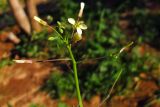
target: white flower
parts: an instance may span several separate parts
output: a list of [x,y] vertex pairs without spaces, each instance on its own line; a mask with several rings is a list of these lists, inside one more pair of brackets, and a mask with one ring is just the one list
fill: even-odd
[[87,27],[84,23],[83,21],[77,21],[76,23],[75,19],[71,18],[68,18],[68,22],[73,25],[73,26],[76,30],[77,32],[74,34],[73,41],[76,42],[82,39],[82,30],[86,30],[87,28]]
[[68,22],[73,25],[73,27],[78,31],[76,32],[80,35],[82,35],[82,30],[86,30],[87,28],[87,26],[83,23],[85,22],[81,21],[76,22],[75,19],[71,18],[68,18]]

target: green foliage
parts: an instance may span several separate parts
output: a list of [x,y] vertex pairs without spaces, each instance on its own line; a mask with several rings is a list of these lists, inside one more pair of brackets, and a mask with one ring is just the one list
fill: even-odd
[[[64,20],[62,21],[66,20],[66,17],[74,17],[78,15],[78,10],[79,12],[78,8],[79,10],[79,3],[78,3],[73,0],[67,0],[69,1],[64,0],[60,0],[58,3],[59,7],[63,10],[60,11],[62,16],[61,15],[61,20]],[[77,13],[77,15],[74,14]]]
[[[15,24],[15,21],[13,17],[9,17],[11,16],[8,14],[2,14],[0,17],[0,22],[2,26],[0,26],[1,27],[3,27],[5,25],[10,25],[11,26]],[[1,32],[1,31],[0,30],[0,32]]]
[[28,106],[30,107],[46,107],[43,105],[33,103]]
[[10,59],[6,58],[2,59],[0,61],[0,68],[5,67],[3,66],[9,65],[13,63]]
[[58,107],[68,107],[65,103],[59,102],[58,105]]
[[0,11],[5,11],[8,7],[8,5],[7,0],[0,0]]
[[18,45],[16,48],[17,52],[18,50],[22,56],[24,56],[41,59],[53,58],[57,56],[63,57],[65,54],[65,50],[66,50],[61,40],[56,37],[55,34],[56,33],[52,33],[48,34],[49,33],[45,30],[43,31],[38,33],[34,33],[32,36],[31,40],[26,38],[22,38],[22,42],[25,42],[21,44],[23,45]]
[[44,90],[48,92],[50,93],[48,94],[50,94],[52,98],[59,97],[66,95],[66,91],[70,97],[71,96],[76,95],[75,90],[74,83],[74,79],[73,75],[69,75],[66,73],[63,74],[58,72],[53,72],[55,73],[52,73],[50,77],[47,81],[47,82],[42,88],[42,90]]
[[[83,48],[81,44],[78,49],[76,46],[76,51],[75,49],[74,53],[77,57],[77,59],[82,59],[78,57],[81,57],[90,61],[90,59],[99,57],[104,56],[104,59],[100,60],[95,60],[96,63],[91,64],[84,66],[85,62],[78,63],[79,65],[78,70],[79,68],[80,87],[82,91],[84,98],[90,99],[92,95],[98,94],[103,96],[107,95],[109,90],[113,84],[119,72],[119,70],[123,69],[122,76],[115,89],[114,89],[117,94],[121,94],[125,93],[126,90],[127,92],[127,88],[133,82],[131,78],[135,77],[133,76],[137,76],[142,72],[146,72],[151,71],[153,67],[155,62],[153,61],[157,58],[149,58],[152,56],[146,55],[142,56],[138,48],[141,44],[137,43],[134,44],[136,45],[131,51],[131,49],[128,51],[121,54],[117,60],[114,55],[119,52],[122,47],[129,43],[129,41],[134,39],[132,39],[127,37],[120,28],[118,23],[120,18],[119,17],[120,14],[116,12],[114,13],[109,9],[102,9],[97,12],[98,13],[95,12],[94,16],[91,15],[87,25],[89,26],[89,31],[86,33],[87,37],[87,41],[85,41],[85,49]],[[51,82],[49,83],[47,82],[46,86],[56,84],[56,89],[55,87],[50,90],[52,92],[54,89],[60,96],[60,93],[64,93],[70,96],[73,93],[75,93],[73,85],[74,85],[74,82],[71,82],[67,85],[65,81],[69,81],[72,76],[71,72],[67,74],[61,74],[58,80],[51,79],[47,80]],[[96,21],[92,19],[95,17],[99,16],[98,20]],[[56,81],[62,81],[63,79],[64,83],[63,84]],[[68,89],[63,88],[67,86],[72,87]],[[145,62],[151,62],[150,65],[149,65]],[[92,38],[91,34],[95,35]],[[92,24],[91,22],[90,20],[92,20]]]
[[[155,39],[158,38],[159,33],[159,29],[160,27],[158,23],[160,22],[159,18],[160,17],[156,14],[151,13],[151,11],[149,11],[146,9],[141,9],[135,8],[133,11],[134,16],[131,19],[132,25],[130,25],[134,27],[133,31],[134,30],[136,34],[136,35],[141,37],[142,38],[142,42],[151,42],[155,41],[156,43]],[[146,23],[147,21],[147,25]]]

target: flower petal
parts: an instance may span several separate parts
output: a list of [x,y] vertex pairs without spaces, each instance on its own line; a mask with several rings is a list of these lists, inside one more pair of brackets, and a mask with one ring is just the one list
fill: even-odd
[[77,28],[77,32],[80,36],[82,34],[82,30],[78,27]]
[[80,8],[83,9],[84,9],[85,3],[83,2],[80,3]]
[[73,25],[75,24],[75,20],[72,18],[68,18],[68,22]]
[[87,27],[85,24],[80,24],[79,27],[84,30],[88,28]]

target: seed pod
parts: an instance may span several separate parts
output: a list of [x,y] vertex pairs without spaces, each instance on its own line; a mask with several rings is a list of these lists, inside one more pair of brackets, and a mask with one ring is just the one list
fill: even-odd
[[76,32],[73,37],[72,40],[75,44],[76,43],[82,39],[82,35],[81,35]]

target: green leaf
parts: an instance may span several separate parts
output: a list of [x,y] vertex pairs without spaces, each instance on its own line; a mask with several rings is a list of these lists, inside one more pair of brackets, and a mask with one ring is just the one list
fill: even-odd
[[59,28],[60,33],[63,33],[63,29]]
[[51,36],[51,37],[48,38],[48,40],[52,41],[58,38],[56,37]]

